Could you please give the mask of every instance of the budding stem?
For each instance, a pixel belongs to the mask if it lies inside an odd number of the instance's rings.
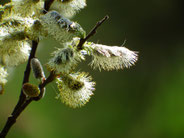
[[[15,124],[16,120],[18,117],[24,110],[33,100],[33,98],[28,99],[27,101],[26,99],[26,95],[24,94],[22,88],[21,90],[21,94],[20,94],[18,102],[13,111],[10,117],[8,117],[8,119],[3,129],[0,133],[0,138],[5,138],[13,124]],[[32,47],[31,51],[26,68],[25,73],[24,71],[24,76],[22,85],[23,87],[23,84],[29,82],[30,73],[31,69],[30,63],[32,58],[36,57],[35,56],[38,44],[38,42],[34,41],[32,41]],[[51,5],[54,0],[46,0],[44,6],[44,10],[47,11],[48,11]],[[52,81],[45,80],[46,84],[43,82],[44,85],[42,86],[45,86],[50,82]],[[53,82],[53,79],[52,80]]]
[[[21,93],[19,99],[19,100],[13,111],[11,115],[8,119],[3,129],[0,133],[0,138],[5,138],[13,124],[15,124],[16,120],[18,117],[24,110],[32,101],[37,101],[41,99],[41,97],[40,96],[32,98],[26,99],[27,98],[25,94],[24,94],[22,89],[21,88]],[[30,63],[32,58],[36,57],[35,56],[38,44],[38,42],[34,41],[32,41],[32,47],[31,51],[26,68],[25,72],[24,73],[24,77],[22,85],[23,87],[23,84],[29,82],[30,73],[31,69]],[[79,43],[77,47],[79,49],[77,50],[82,50],[82,47],[85,42],[92,36],[96,33],[96,30],[110,17],[106,16],[101,20],[99,21],[86,37],[86,38],[83,39],[81,38]],[[52,71],[47,79],[42,82],[39,86],[40,90],[43,92],[44,87],[55,79],[56,75],[55,72]],[[45,3],[44,8],[44,12],[45,14],[47,10],[48,11],[51,5],[54,1],[55,0],[46,0]]]

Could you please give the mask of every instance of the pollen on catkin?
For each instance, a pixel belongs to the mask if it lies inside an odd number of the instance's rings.
[[[95,82],[92,81],[92,78],[85,73],[75,73],[73,74],[61,76],[62,77],[57,79],[58,88],[60,92],[60,95],[61,101],[70,107],[75,108],[84,106],[89,100],[93,94],[94,89],[95,91],[94,85],[95,87]]]
[[[24,62],[28,59],[30,49],[31,49],[29,41],[26,38],[25,31],[24,33],[25,26],[26,26],[31,23],[29,21],[25,21],[21,18],[18,18],[16,19],[12,17],[13,18],[8,18],[1,23],[0,30],[0,58],[2,62],[3,65],[8,66],[16,66]]]
[[[108,71],[116,69],[115,70],[126,68],[128,68],[133,65],[134,65],[138,58],[137,52],[132,51],[124,47],[113,46],[109,46],[98,44],[91,43],[88,45],[89,43],[86,43],[85,47],[90,47],[92,51],[93,61],[92,59],[91,65],[94,69],[99,68],[99,70],[103,69]]]
[[[86,0],[55,0],[51,6],[51,8],[49,9],[57,11],[65,17],[70,18],[74,16],[80,9],[83,9],[86,5]]]
[[[39,17],[41,15],[43,7],[44,7],[44,2],[41,0],[12,0],[12,2],[10,3],[12,6],[11,14],[10,14],[11,16],[15,15],[23,17],[33,17],[31,18]]]
[[[18,41],[15,43],[12,42],[7,44],[13,46],[9,48],[10,49],[5,49],[1,50],[2,54],[0,56],[3,65],[10,67],[16,66],[23,63],[28,59],[31,48],[30,47],[30,43],[29,43],[25,41]],[[14,46],[15,44],[16,46],[15,48]]]
[[[63,48],[59,49],[53,53],[54,57],[50,59],[46,66],[47,66],[48,70],[53,71],[57,72],[55,73],[60,73],[64,74],[65,73],[67,74],[73,71],[75,68],[78,62],[79,62],[83,59],[82,55],[73,49],[74,48],[66,47],[68,48]]]
[[[46,14],[40,17],[41,24],[43,27],[43,32],[42,34],[43,36],[52,38],[61,43],[63,43],[71,41],[74,38],[72,37],[77,37],[84,38],[85,36],[85,32],[79,24],[75,22],[73,22],[59,14],[59,13],[55,11],[51,11]]]

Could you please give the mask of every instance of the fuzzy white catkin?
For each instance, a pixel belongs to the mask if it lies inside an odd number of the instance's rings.
[[[138,58],[137,52],[132,51],[124,47],[112,46],[108,46],[100,44],[88,43],[87,43],[83,46],[86,47],[90,47],[92,52],[93,59],[91,63],[91,65],[94,69],[99,68],[99,70],[103,69],[108,71],[116,69],[115,70],[121,69],[128,68],[133,65],[134,65]]]
[[[44,6],[44,2],[41,0],[12,0],[11,4],[13,5],[12,12],[11,11],[11,16],[16,15],[23,17],[28,17],[39,18],[39,17],[41,14]]]
[[[71,0],[64,2],[61,1],[63,0],[55,0],[52,5],[51,4],[50,10],[54,10],[59,12],[59,13],[65,17],[70,18],[74,16],[79,10],[84,8],[86,5],[86,0]]]
[[[3,47],[9,47],[8,49],[6,48],[0,48],[0,58],[3,65],[10,67],[16,66],[27,61],[31,48],[30,47],[30,43],[29,43],[26,41],[11,41],[4,43]]]
[[[16,66],[26,61],[27,61],[31,47],[29,41],[27,41],[25,34],[25,28],[30,26],[32,22],[32,20],[27,18],[23,18],[16,16],[8,18],[7,18],[1,23],[0,24],[1,25],[0,28],[0,58],[2,62],[5,66]]]
[[[16,66],[23,63],[27,61],[29,56],[30,50],[31,50],[30,45],[28,42],[24,41],[20,41],[19,43],[18,41],[18,46],[13,49],[8,51],[2,55],[2,61],[4,65],[9,67]]]
[[[55,11],[51,11],[46,14],[40,17],[41,24],[43,27],[43,36],[52,38],[56,40],[58,42],[63,43],[71,41],[73,38],[74,37],[83,37],[81,38],[85,37],[85,32],[79,24],[75,22],[73,22],[59,14],[59,13]]]
[[[77,63],[81,61],[81,60],[85,58],[81,55],[82,54],[76,51],[72,48],[68,48],[70,47],[66,48],[59,49],[53,53],[54,57],[50,59],[48,63],[47,62],[47,67],[49,70],[53,70],[57,72],[55,73],[65,73],[67,74],[71,72],[76,67]]]
[[[94,89],[95,91],[94,85],[95,87],[95,82],[92,81],[92,78],[85,73],[74,73],[76,74],[71,74],[67,76],[62,77],[57,80],[58,88],[59,88],[61,101],[70,107],[75,108],[83,106],[87,103],[93,94]]]

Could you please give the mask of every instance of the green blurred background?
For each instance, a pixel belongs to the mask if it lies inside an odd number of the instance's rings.
[[[72,109],[66,106],[59,101],[55,99],[57,88],[54,83],[48,86],[46,95],[41,101],[32,103],[21,115],[18,119],[17,123],[13,126],[7,137],[8,138],[184,138],[184,38],[184,1],[182,0],[96,0],[87,0],[88,7],[81,11],[73,20],[77,20],[87,32],[93,27],[96,22],[108,14],[111,18],[99,28],[98,33],[90,41],[111,45],[121,45],[127,39],[125,46],[132,50],[139,51],[139,60],[136,65],[128,69],[110,72],[104,71],[92,70],[88,65],[90,58],[84,63],[80,65],[79,69],[90,73],[97,84],[95,94],[87,105],[79,109]],[[18,67],[12,73],[6,86],[6,90],[5,94],[0,96],[0,130],[2,128],[13,109],[17,101],[20,92],[25,64]],[[54,50],[53,42],[43,42],[40,46],[37,55],[43,64],[47,62],[51,52]],[[0,0],[2,4],[6,0]],[[32,82],[35,81],[32,76]]]

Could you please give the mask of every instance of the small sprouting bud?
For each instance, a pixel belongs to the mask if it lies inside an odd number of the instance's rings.
[[[31,58],[31,67],[33,71],[34,76],[37,80],[38,79],[44,80],[45,78],[44,72],[42,66],[40,62],[37,58],[33,58],[32,60]]]
[[[40,91],[38,87],[39,86],[33,85],[35,84],[25,83],[23,86],[23,90],[24,94],[25,94],[30,97],[38,97],[40,93]]]
[[[34,98],[35,101],[37,101],[43,98],[45,95],[46,88],[42,88],[41,90],[40,88],[40,92],[39,96]]]
[[[47,66],[48,70],[52,71],[53,70],[57,72],[55,73],[67,73],[67,74],[73,70],[78,62],[82,60],[82,56],[72,48],[68,48],[70,47],[66,48],[59,49],[53,53],[54,57],[50,59],[50,60],[47,64]]]
[[[95,87],[95,82],[91,82],[92,78],[90,77],[85,73],[74,73],[76,74],[65,75],[58,79],[57,80],[58,88],[60,92],[60,95],[61,101],[70,107],[75,108],[83,106],[87,103],[93,94],[94,89],[95,91],[94,85]]]
[[[138,57],[137,52],[132,51],[124,47],[113,46],[109,46],[98,44],[91,43],[87,43],[83,46],[87,49],[91,49],[92,53],[93,59],[91,63],[91,65],[94,69],[99,68],[99,70],[103,69],[108,71],[111,70],[117,69],[122,69],[126,67],[127,68],[135,64],[135,63],[138,59]]]
[[[85,32],[79,24],[75,22],[73,22],[59,14],[59,13],[55,11],[51,11],[41,17],[40,20],[43,27],[43,31],[42,35],[46,37],[50,37],[61,43],[64,43],[72,40],[74,38],[72,37],[77,37],[84,38],[85,36]]]
[[[76,14],[79,10],[84,8],[86,5],[86,0],[55,0],[52,5],[51,4],[50,10],[54,10],[57,11],[65,17],[70,18]]]

